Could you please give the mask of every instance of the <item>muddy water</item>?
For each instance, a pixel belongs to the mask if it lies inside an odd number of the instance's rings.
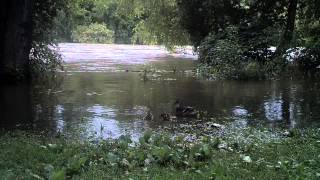
[[[185,105],[192,106],[201,111],[206,111],[215,118],[221,118],[245,126],[265,126],[270,127],[281,126],[285,128],[319,126],[320,114],[320,82],[312,81],[210,81],[196,77],[194,70],[197,63],[196,58],[188,48],[178,54],[169,54],[163,47],[153,46],[105,45],[72,44],[60,44],[60,51],[65,61],[65,72],[61,72],[58,80],[52,81],[47,86],[37,85],[32,87],[26,86],[4,86],[0,87],[1,95],[1,127],[7,129],[26,129],[51,133],[75,134],[86,137],[90,136],[108,138],[116,138],[123,134],[130,134],[134,137],[140,136],[145,130],[158,128],[160,126],[170,126],[172,122],[162,122],[159,117],[162,112],[170,113],[174,112],[173,104],[176,99],[180,99]],[[147,121],[143,118],[149,110],[154,116],[154,121]]]

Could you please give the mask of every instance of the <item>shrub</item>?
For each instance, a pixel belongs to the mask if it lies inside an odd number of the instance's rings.
[[[114,32],[106,27],[106,24],[102,24],[94,23],[95,24],[91,24],[88,26],[79,26],[73,31],[72,35],[73,41],[81,43],[102,43],[109,44],[114,42]]]
[[[142,21],[138,23],[134,29],[134,34],[131,41],[137,44],[143,44],[154,45],[158,44],[158,43],[157,39],[155,35],[148,31],[148,27],[146,25],[144,21]]]
[[[230,26],[225,32],[221,32],[209,35],[200,45],[199,50],[198,48],[200,62],[205,64],[210,68],[209,73],[213,74],[217,78],[236,78],[239,74],[239,70],[243,69],[244,67],[242,55],[243,54],[242,49],[240,46],[239,41],[237,34],[238,32],[237,28]]]
[[[31,72],[33,74],[33,78],[38,79],[36,78],[41,78],[49,74],[47,73],[53,73],[58,69],[62,69],[62,58],[60,54],[56,51],[56,48],[54,44],[47,45],[46,43],[38,43],[34,42],[31,50],[30,51],[29,58],[30,62]]]
[[[208,36],[200,45],[198,49],[199,53],[199,57],[201,64],[198,69],[200,73],[212,76],[217,79],[262,79],[278,77],[286,71],[287,64],[287,60],[282,57],[274,58],[274,51],[269,47],[257,47],[251,46],[242,42],[241,37],[239,33],[239,29],[230,25],[226,30]]]
[[[305,72],[313,71],[317,69],[317,68],[320,64],[320,44],[309,48],[305,48],[301,50],[301,52],[298,57],[297,57],[295,61],[296,61],[301,69]]]

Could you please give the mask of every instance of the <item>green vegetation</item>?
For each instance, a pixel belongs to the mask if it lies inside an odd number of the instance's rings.
[[[30,76],[34,79],[43,79],[48,76],[48,73],[54,73],[58,69],[62,69],[62,59],[56,49],[57,46],[54,40],[54,34],[52,30],[54,26],[54,19],[56,16],[58,11],[63,8],[65,4],[64,0],[52,1],[46,1],[36,0],[32,17],[33,24],[34,24],[32,36],[32,43],[30,52],[29,57],[29,66]]]
[[[0,79],[6,81],[18,81],[23,80],[27,81],[33,78],[37,78],[43,75],[43,70],[52,72],[61,66],[61,58],[57,54],[53,47],[55,46],[52,30],[53,26],[53,19],[56,15],[57,11],[63,7],[65,1],[63,0],[52,1],[32,0],[25,0],[21,1],[15,0],[3,2],[1,6],[1,20],[2,18],[0,29],[0,72],[1,76]]]
[[[82,142],[66,140],[62,137],[49,138],[17,132],[4,134],[0,138],[1,157],[0,166],[0,176],[5,179],[69,179],[104,179],[108,178],[127,179],[155,179],[159,178],[178,179],[283,179],[317,179],[320,175],[319,157],[320,149],[320,130],[295,130],[275,136],[276,132],[267,130],[261,131],[250,129],[242,129],[241,131],[220,137],[204,137],[200,140],[195,142],[186,141],[183,137],[173,137],[165,133],[159,134],[146,133],[137,143],[132,143],[129,137],[123,136],[116,140],[102,140],[98,143]]]
[[[81,36],[79,40],[78,32],[87,28],[88,29],[95,30],[91,28],[97,24],[97,23],[114,32],[113,42],[116,43],[153,44],[162,44],[172,48],[175,45],[185,45],[189,43],[187,32],[180,26],[180,18],[178,8],[174,0],[156,1],[142,1],[138,0],[132,1],[121,0],[123,1],[109,0],[92,0],[88,1],[80,0],[74,0],[69,2],[65,9],[59,10],[58,15],[55,19],[56,28],[54,30],[56,33],[56,39],[61,42],[90,42],[105,43],[103,42],[96,41],[96,37],[88,36]]]
[[[95,23],[97,24],[91,24],[88,26],[78,26],[74,32],[73,33],[73,38],[75,42],[84,43],[101,43],[108,44],[113,43],[114,39],[114,32],[108,29],[107,29],[105,24],[99,24]]]
[[[190,44],[189,35],[180,22],[181,20],[181,14],[175,0],[148,0],[150,1],[136,0],[132,1],[128,0],[122,0],[122,4],[125,8],[127,15],[139,18],[139,23],[135,26],[134,31],[133,42],[135,43],[150,44],[148,43],[165,45],[167,48],[171,49],[175,46],[181,46]],[[130,10],[128,13],[128,9]]]
[[[198,69],[203,72],[208,73],[215,78],[222,78],[243,79],[250,78],[262,79],[279,77],[287,74],[290,66],[296,67],[304,72],[317,72],[316,67],[320,65],[319,56],[319,25],[320,19],[319,6],[317,2],[313,0],[304,0],[300,1],[294,0],[248,1],[244,0],[216,1],[202,0],[186,1],[177,1],[182,17],[181,23],[190,35],[193,45],[199,49],[199,58],[203,65]],[[294,57],[288,57],[288,50],[291,50],[292,54],[299,54]],[[270,47],[278,47],[275,51],[271,51]],[[304,47],[304,50],[296,50],[297,47]],[[231,37],[230,28],[234,30]]]
[[[93,36],[90,35],[88,36],[83,35],[79,37],[79,31],[83,30],[87,28],[87,31],[112,31],[114,35],[110,36],[110,32],[107,33],[108,38],[107,42],[118,43],[131,43],[131,39],[133,35],[134,28],[137,21],[135,17],[131,17],[124,14],[121,9],[121,5],[120,1],[114,0],[74,0],[67,2],[65,8],[59,10],[57,15],[55,19],[55,27],[53,30],[55,33],[55,38],[60,42],[91,42],[104,43],[104,41],[97,41],[96,35],[99,35],[99,33]],[[97,23],[101,26],[98,28]],[[88,34],[92,34],[92,32]]]

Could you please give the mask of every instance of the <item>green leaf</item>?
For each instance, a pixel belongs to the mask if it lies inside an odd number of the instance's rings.
[[[62,170],[58,171],[54,173],[53,174],[51,178],[51,180],[65,180],[66,178],[66,174],[65,170]]]

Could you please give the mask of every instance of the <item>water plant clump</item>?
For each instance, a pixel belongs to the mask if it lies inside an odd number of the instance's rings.
[[[0,137],[0,147],[2,151],[0,155],[0,176],[6,179],[67,179],[108,178],[117,177],[121,179],[140,179],[149,178],[188,179],[193,178],[202,179],[241,178],[264,179],[268,178],[285,179],[295,178],[318,179],[320,170],[319,161],[320,145],[319,141],[320,135],[320,129],[296,130],[284,133],[278,138],[270,138],[264,142],[263,137],[270,137],[266,131],[251,129],[245,129],[242,134],[217,137],[209,137],[203,136],[201,140],[195,142],[185,141],[185,137],[181,136],[172,137],[172,135],[165,133],[154,133],[148,132],[136,142],[132,142],[129,136],[123,136],[116,140],[108,140],[93,144],[89,142],[70,141],[62,137],[50,138],[42,136],[26,134],[22,132],[8,133]]]

